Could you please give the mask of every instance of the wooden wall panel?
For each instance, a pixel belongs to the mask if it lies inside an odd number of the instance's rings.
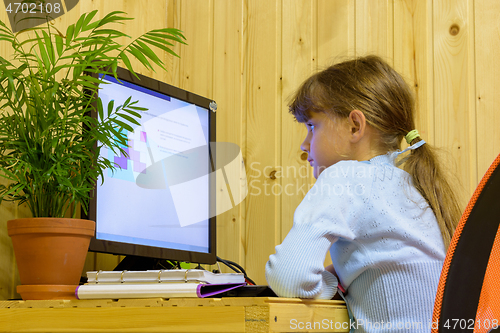
[[[246,116],[244,104],[245,99],[242,93],[244,89],[242,56],[244,52],[242,36],[246,25],[246,15],[243,1],[214,0],[214,48],[213,57],[214,61],[213,84],[214,100],[218,103],[217,118],[217,141],[235,143],[240,147],[243,157],[246,153],[245,142],[245,130]],[[245,267],[245,245],[246,218],[245,214],[246,200],[235,207],[217,216],[217,253],[219,257],[236,262]],[[244,168],[239,175],[232,175],[246,180],[246,174]],[[217,157],[227,152],[217,150]],[[228,273],[228,268],[220,266]],[[235,193],[231,193],[234,199]]]
[[[318,0],[317,11],[317,22],[316,26],[317,40],[317,58],[316,62],[319,70],[323,69],[339,61],[352,57],[356,54],[356,17],[355,13],[356,5],[356,0],[339,0],[335,1],[325,0]]]
[[[415,2],[412,0],[395,0],[393,6],[393,15],[394,27],[393,31],[394,47],[393,55],[394,67],[399,73],[403,75],[407,82],[414,82],[414,65],[415,59],[414,55],[415,47],[414,45],[415,31],[416,30],[414,20]]]
[[[475,100],[477,113],[477,156],[470,156],[472,162],[477,161],[478,180],[482,177],[497,155],[500,154],[500,65],[497,59],[500,54],[500,39],[499,35],[500,27],[500,2],[496,1],[476,1],[474,10],[475,16],[475,62],[476,70],[475,74],[476,90]]]
[[[433,38],[432,27],[432,0],[394,0],[394,68],[401,74],[412,88],[415,97],[416,107],[416,127],[424,140],[434,145],[434,139],[433,116],[434,112],[433,103],[433,70],[432,63],[433,51],[432,42]],[[403,142],[402,147],[407,146],[406,142]]]
[[[475,111],[474,94],[475,90],[474,73],[474,43],[473,39],[474,27],[472,0],[451,0],[449,1],[435,1],[433,11],[434,41],[434,108],[435,144],[449,152],[456,163],[456,173],[465,190],[468,199],[477,185],[476,166],[476,144]]]
[[[413,5],[413,21],[414,31],[413,35],[415,56],[414,63],[414,80],[416,99],[416,106],[417,110],[416,117],[416,126],[423,136],[429,143],[434,144],[435,133],[435,129],[433,125],[433,120],[435,112],[434,105],[434,78],[433,55],[433,27],[432,0],[418,1],[414,0]]]
[[[167,78],[166,82],[176,86],[180,86],[180,84],[181,58],[180,60],[181,50],[187,46],[176,43],[173,47],[174,52],[180,57],[167,56],[169,63]],[[181,26],[181,0],[155,0],[158,1],[166,1],[166,17],[167,27],[179,29],[185,34]],[[189,45],[191,41],[186,39],[186,43]]]
[[[276,192],[281,199],[281,226],[275,242],[280,243],[292,226],[294,211],[304,197],[311,185],[311,177],[312,171],[307,160],[307,153],[301,151],[300,146],[306,135],[305,125],[297,122],[289,112],[288,103],[297,89],[303,81],[315,71],[317,62],[316,19],[317,12],[316,1],[304,0],[289,1],[283,6],[282,49],[287,51],[282,52],[282,74],[281,78],[282,86],[282,146],[281,163],[275,175],[280,182],[279,191]]]
[[[356,0],[355,11],[356,37],[356,56],[364,56],[370,54],[375,54],[381,56],[391,64],[393,63],[393,0],[379,0],[375,1],[367,0]]]
[[[0,223],[0,299],[10,299],[18,297],[15,287],[19,284],[19,277],[11,240],[7,232],[7,221],[13,219],[22,217],[27,215],[28,211],[27,209],[20,211],[16,204],[11,202],[3,202],[0,208],[0,214],[1,218]],[[6,184],[5,180],[1,179],[0,183]],[[24,215],[23,212],[27,212]]]
[[[281,148],[281,111],[281,86],[280,82],[281,68],[281,1],[271,2],[265,0],[254,0],[247,3],[247,24],[244,34],[244,66],[246,122],[246,161],[250,164],[249,179],[254,185],[246,200],[246,212],[245,251],[247,272],[252,276],[257,283],[265,283],[264,274],[264,267],[269,255],[274,251],[274,247],[280,228],[281,217],[279,197],[272,195],[273,185],[276,192],[279,185],[280,180],[273,175],[274,168],[280,164]],[[258,195],[252,194],[260,190]]]
[[[179,81],[178,85],[182,88],[197,94],[211,99],[213,95],[212,87],[213,67],[212,55],[213,51],[213,0],[193,0],[191,1],[177,1],[180,8],[179,29],[183,31],[189,45],[180,47],[180,59],[175,59],[174,63],[179,69]]]
[[[17,218],[17,205],[9,202],[3,202],[0,206],[0,299],[8,299],[14,297],[14,282],[17,274],[16,270],[15,261],[11,240],[7,233],[7,221],[11,219]],[[0,54],[3,58],[10,54],[11,45],[2,41],[0,44]],[[0,5],[0,20],[9,26],[7,14]],[[0,184],[6,184],[5,179],[0,179]],[[0,112],[5,112],[4,110],[0,110]]]

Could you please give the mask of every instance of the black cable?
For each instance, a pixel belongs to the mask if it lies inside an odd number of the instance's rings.
[[[235,266],[243,273],[246,274],[245,270],[238,264],[234,262],[229,260],[225,260],[225,262]]]
[[[238,269],[229,262],[225,260],[218,257],[217,256],[217,260],[221,262],[230,268],[237,273],[243,274],[243,272],[242,271]]]
[[[256,283],[251,279],[250,279],[246,273],[246,271],[238,264],[232,261],[223,259],[217,256],[217,261],[221,262],[230,268],[235,272],[243,274],[245,279],[246,280],[251,284],[256,285]]]

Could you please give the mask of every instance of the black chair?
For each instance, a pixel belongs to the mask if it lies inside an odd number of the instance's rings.
[[[441,275],[435,302],[432,327],[432,333],[445,332],[482,332],[499,331],[500,321],[500,200],[500,154],[487,171],[474,193],[456,229],[447,253]]]

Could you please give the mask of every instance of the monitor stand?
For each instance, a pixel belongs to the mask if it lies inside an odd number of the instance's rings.
[[[171,263],[165,260],[147,257],[128,255],[114,268],[114,271],[142,271],[149,270],[172,269],[176,268]]]

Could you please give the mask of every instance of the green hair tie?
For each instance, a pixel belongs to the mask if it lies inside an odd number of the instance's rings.
[[[415,138],[420,137],[420,135],[416,129],[407,133],[407,135],[405,137],[407,143],[410,144]]]

